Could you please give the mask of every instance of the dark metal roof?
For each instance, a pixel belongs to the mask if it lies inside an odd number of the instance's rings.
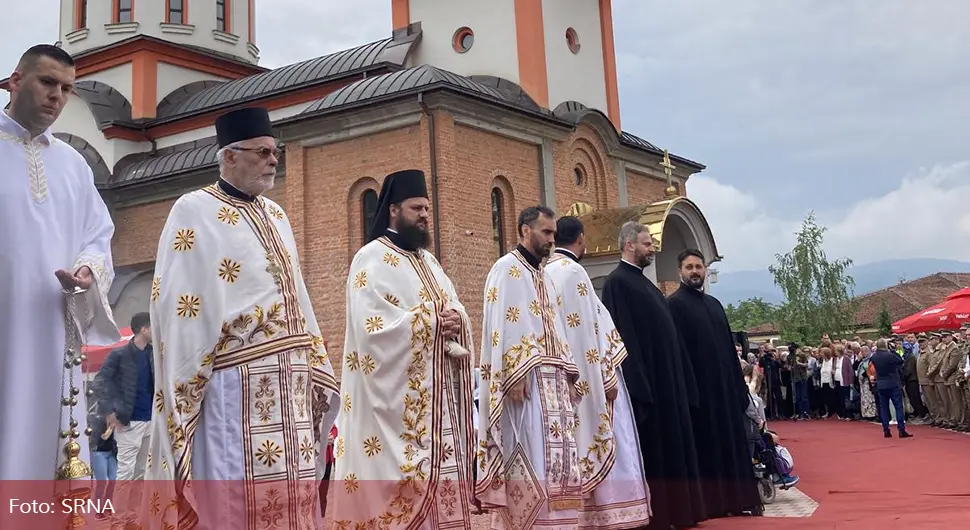
[[[111,177],[111,172],[103,158],[94,147],[81,137],[66,133],[54,133],[55,137],[63,141],[72,147],[82,155],[92,170],[97,186],[107,184]]]
[[[664,151],[650,142],[628,132],[621,132],[620,136],[621,142],[629,145],[656,152],[661,153]]]
[[[384,96],[396,95],[409,91],[428,88],[435,85],[453,86],[502,101],[506,101],[502,94],[496,89],[462,76],[428,65],[423,65],[362,80],[344,87],[311,104],[302,114],[308,114],[369,101]]]
[[[383,53],[395,48],[397,43],[390,38],[365,45],[283,67],[209,88],[191,96],[178,104],[164,109],[165,114],[157,117],[161,119],[202,111],[208,108],[239,101],[268,96],[273,93],[294,90],[303,86],[330,80],[341,76],[364,71],[382,65],[391,65],[402,66],[404,57],[397,53]]]
[[[114,185],[171,176],[181,173],[200,169],[209,166],[217,166],[216,155],[218,151],[218,144],[210,144],[139,161],[125,167],[113,180]]]
[[[506,79],[499,77],[487,75],[473,75],[468,77],[475,81],[494,88],[501,93],[506,100],[520,106],[536,112],[542,112],[541,106],[536,103],[520,85]]]
[[[115,121],[124,120],[131,120],[131,104],[122,94],[106,83],[88,80],[76,82],[76,91],[78,95],[88,106],[100,128]]]
[[[157,106],[156,113],[157,116],[164,116],[170,114],[177,107],[194,95],[211,88],[224,84],[226,81],[208,80],[203,80],[190,83],[179,88],[171,92],[162,99]]]

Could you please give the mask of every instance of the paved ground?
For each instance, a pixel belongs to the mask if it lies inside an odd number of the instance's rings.
[[[795,458],[795,471],[801,478],[798,488],[778,492],[776,500],[768,506],[764,518],[738,517],[707,521],[698,526],[698,530],[775,529],[782,525],[786,530],[813,529],[871,528],[930,529],[966,528],[968,510],[966,500],[970,495],[970,437],[966,434],[923,426],[908,427],[915,437],[907,440],[884,439],[878,424],[832,421],[778,422],[772,425]],[[473,520],[472,530],[488,530],[491,516],[482,515]],[[85,528],[95,530],[124,530],[92,519]]]

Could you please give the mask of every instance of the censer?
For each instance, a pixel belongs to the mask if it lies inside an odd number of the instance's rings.
[[[72,506],[87,505],[93,490],[91,466],[80,457],[81,447],[77,440],[81,435],[78,429],[79,422],[74,415],[81,389],[77,385],[75,379],[75,369],[81,366],[87,356],[81,353],[83,341],[81,323],[86,319],[78,319],[77,310],[77,298],[85,293],[84,289],[76,288],[69,290],[63,290],[65,309],[65,355],[61,385],[62,391],[68,382],[68,395],[63,396],[61,400],[62,409],[59,422],[59,428],[63,427],[64,408],[68,413],[68,428],[59,432],[60,438],[65,441],[60,453],[64,455],[64,461],[57,467],[55,475],[55,496],[61,505],[66,502]],[[71,510],[64,525],[67,530],[77,529],[85,525],[83,514],[86,510]],[[90,435],[93,429],[87,426],[83,435]],[[93,395],[93,388],[85,392],[88,397]]]

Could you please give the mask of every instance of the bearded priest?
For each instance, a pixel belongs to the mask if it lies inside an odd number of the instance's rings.
[[[691,527],[707,519],[702,490],[698,478],[698,461],[690,416],[698,405],[698,393],[689,357],[682,353],[680,337],[663,295],[654,283],[644,275],[644,269],[650,265],[656,252],[652,236],[646,226],[633,220],[622,224],[617,240],[622,259],[616,269],[607,277],[602,290],[604,307],[608,310],[624,342],[628,354],[623,363],[623,374],[630,392],[643,458],[646,476],[651,491],[652,519],[648,528],[667,530],[672,526],[680,528]]]
[[[423,171],[406,169],[385,177],[368,243],[355,254],[348,276],[346,322],[340,408],[335,445],[334,525],[338,528],[382,528],[419,529],[471,528],[471,458],[473,447],[470,320],[450,279],[429,249],[429,201]]]
[[[336,415],[337,387],[301,271],[295,239],[284,211],[262,195],[273,188],[280,154],[266,109],[248,108],[226,113],[216,120],[220,177],[216,183],[181,197],[174,205],[160,236],[150,307],[155,357],[155,408],[146,477],[151,488],[143,512],[148,527],[155,529],[210,528],[251,528],[258,520],[270,521],[282,528],[311,529],[322,523],[317,502],[328,434]]]
[[[580,404],[579,373],[566,340],[561,298],[542,264],[552,250],[556,228],[553,211],[543,206],[528,207],[519,214],[517,229],[519,246],[495,262],[488,275],[485,284],[481,365],[479,439],[476,495],[483,507],[494,509],[492,527],[497,530],[533,528],[575,528],[578,524],[578,510],[582,507],[581,480],[577,452],[575,407]]]
[[[684,354],[688,355],[697,383],[700,403],[691,415],[698,458],[701,483],[708,515],[713,518],[746,513],[761,514],[763,510],[747,444],[744,424],[749,398],[743,375],[739,369],[730,325],[720,301],[705,292],[707,269],[703,254],[695,249],[687,249],[678,256],[681,283],[678,290],[666,300],[684,346]]]
[[[564,216],[557,221],[555,254],[548,260],[546,272],[562,297],[562,310],[566,321],[565,336],[580,374],[578,386],[583,399],[578,408],[579,426],[576,431],[584,505],[580,515],[580,528],[594,530],[617,530],[648,525],[651,511],[648,486],[644,478],[643,464],[631,402],[622,373],[622,364],[627,355],[624,344],[609,314],[594,292],[590,278],[580,262],[586,250],[586,240],[582,220],[573,216]]]

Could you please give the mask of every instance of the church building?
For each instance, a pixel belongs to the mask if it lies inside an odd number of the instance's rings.
[[[218,179],[214,120],[228,110],[249,106],[268,107],[284,151],[275,188],[267,195],[285,208],[296,236],[305,279],[339,376],[344,327],[346,277],[351,259],[365,241],[365,229],[375,212],[382,177],[399,169],[418,168],[426,171],[432,203],[433,250],[454,282],[477,328],[480,324],[485,276],[493,262],[516,245],[516,216],[523,207],[543,203],[561,214],[583,215],[591,248],[584,262],[597,288],[619,260],[615,236],[624,221],[638,219],[649,226],[661,251],[646,274],[668,292],[677,285],[676,255],[686,247],[698,247],[711,262],[721,259],[702,212],[686,196],[687,180],[705,166],[686,157],[671,154],[621,126],[611,0],[391,0],[393,22],[385,39],[274,69],[261,68],[255,30],[256,10],[273,4],[254,0],[61,0],[59,45],[76,58],[77,91],[54,126],[55,135],[78,150],[89,163],[116,225],[113,253],[116,276],[110,298],[121,326],[136,312],[147,310],[159,234],[175,198]]]

